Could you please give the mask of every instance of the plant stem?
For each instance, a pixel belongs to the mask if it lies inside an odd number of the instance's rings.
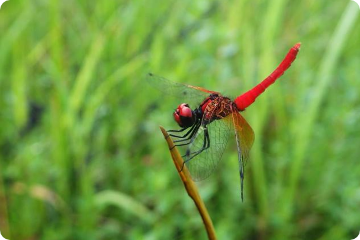
[[[204,203],[199,193],[195,184],[191,178],[191,176],[186,166],[182,167],[184,162],[180,154],[174,144],[172,140],[164,128],[160,126],[160,128],[168,144],[173,161],[181,179],[189,196],[192,198],[200,214],[204,224],[209,240],[215,240],[216,238],[215,230],[212,221]]]

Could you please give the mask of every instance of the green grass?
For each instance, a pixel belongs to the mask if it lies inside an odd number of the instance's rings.
[[[240,189],[235,141],[231,141],[215,174],[198,185],[213,221],[219,239],[353,239],[360,230],[359,160],[360,152],[360,71],[360,33],[359,10],[354,2],[340,1],[260,1],[108,1],[91,4],[87,1],[10,1],[4,3],[0,11],[0,107],[0,230],[6,238],[15,239],[206,239],[206,235],[195,207],[184,190],[158,126],[170,129],[176,127],[171,115],[179,100],[168,98],[144,84],[144,76],[150,71],[169,79],[220,91],[229,96],[235,97],[266,77],[280,62],[294,43],[302,42],[302,48],[292,67],[243,114],[255,131],[255,142],[246,171],[244,204],[240,198]]]

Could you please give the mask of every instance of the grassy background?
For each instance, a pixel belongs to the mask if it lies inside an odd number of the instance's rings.
[[[268,75],[280,62],[292,45],[302,41],[302,47],[297,59],[288,72],[243,114],[257,134],[246,171],[244,204],[240,199],[240,189],[235,142],[231,140],[217,173],[198,184],[215,226],[219,239],[353,239],[360,231],[360,106],[360,47],[359,9],[354,2],[317,0],[293,1],[280,0],[268,1],[255,0],[229,1],[84,1],[33,1],[11,0],[3,5],[0,12],[0,229],[4,236],[12,240],[23,239],[206,239],[205,231],[194,205],[185,192],[171,160],[167,147],[158,127],[175,128],[171,113],[179,102],[145,86],[144,75],[150,71],[169,79],[220,91],[233,97],[245,91]]]

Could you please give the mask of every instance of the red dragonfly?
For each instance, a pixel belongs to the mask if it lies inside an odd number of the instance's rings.
[[[150,84],[167,94],[175,95],[197,101],[201,102],[195,110],[191,109],[188,103],[183,103],[178,106],[173,114],[174,119],[181,129],[168,131],[170,136],[176,138],[174,142],[177,147],[185,147],[184,163],[188,168],[194,181],[205,179],[213,172],[220,160],[225,149],[228,140],[231,133],[235,135],[238,153],[239,168],[241,183],[241,197],[243,201],[243,190],[244,170],[246,162],[249,156],[249,152],[254,142],[254,133],[251,127],[239,112],[243,111],[253,103],[260,94],[261,94],[283,74],[291,65],[298,53],[301,44],[298,43],[293,46],[280,64],[267,78],[250,90],[232,100],[215,91],[211,91],[203,88],[185,84],[175,83],[161,77],[156,76],[150,73],[147,79]]]

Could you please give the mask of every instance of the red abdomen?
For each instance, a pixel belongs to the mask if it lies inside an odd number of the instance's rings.
[[[297,44],[293,46],[278,67],[265,79],[259,84],[252,89],[238,97],[234,100],[235,103],[237,107],[240,111],[243,111],[255,101],[258,96],[262,93],[272,84],[280,77],[284,74],[284,73],[291,65],[291,64],[295,59],[297,55],[300,48],[301,43],[297,43]]]

